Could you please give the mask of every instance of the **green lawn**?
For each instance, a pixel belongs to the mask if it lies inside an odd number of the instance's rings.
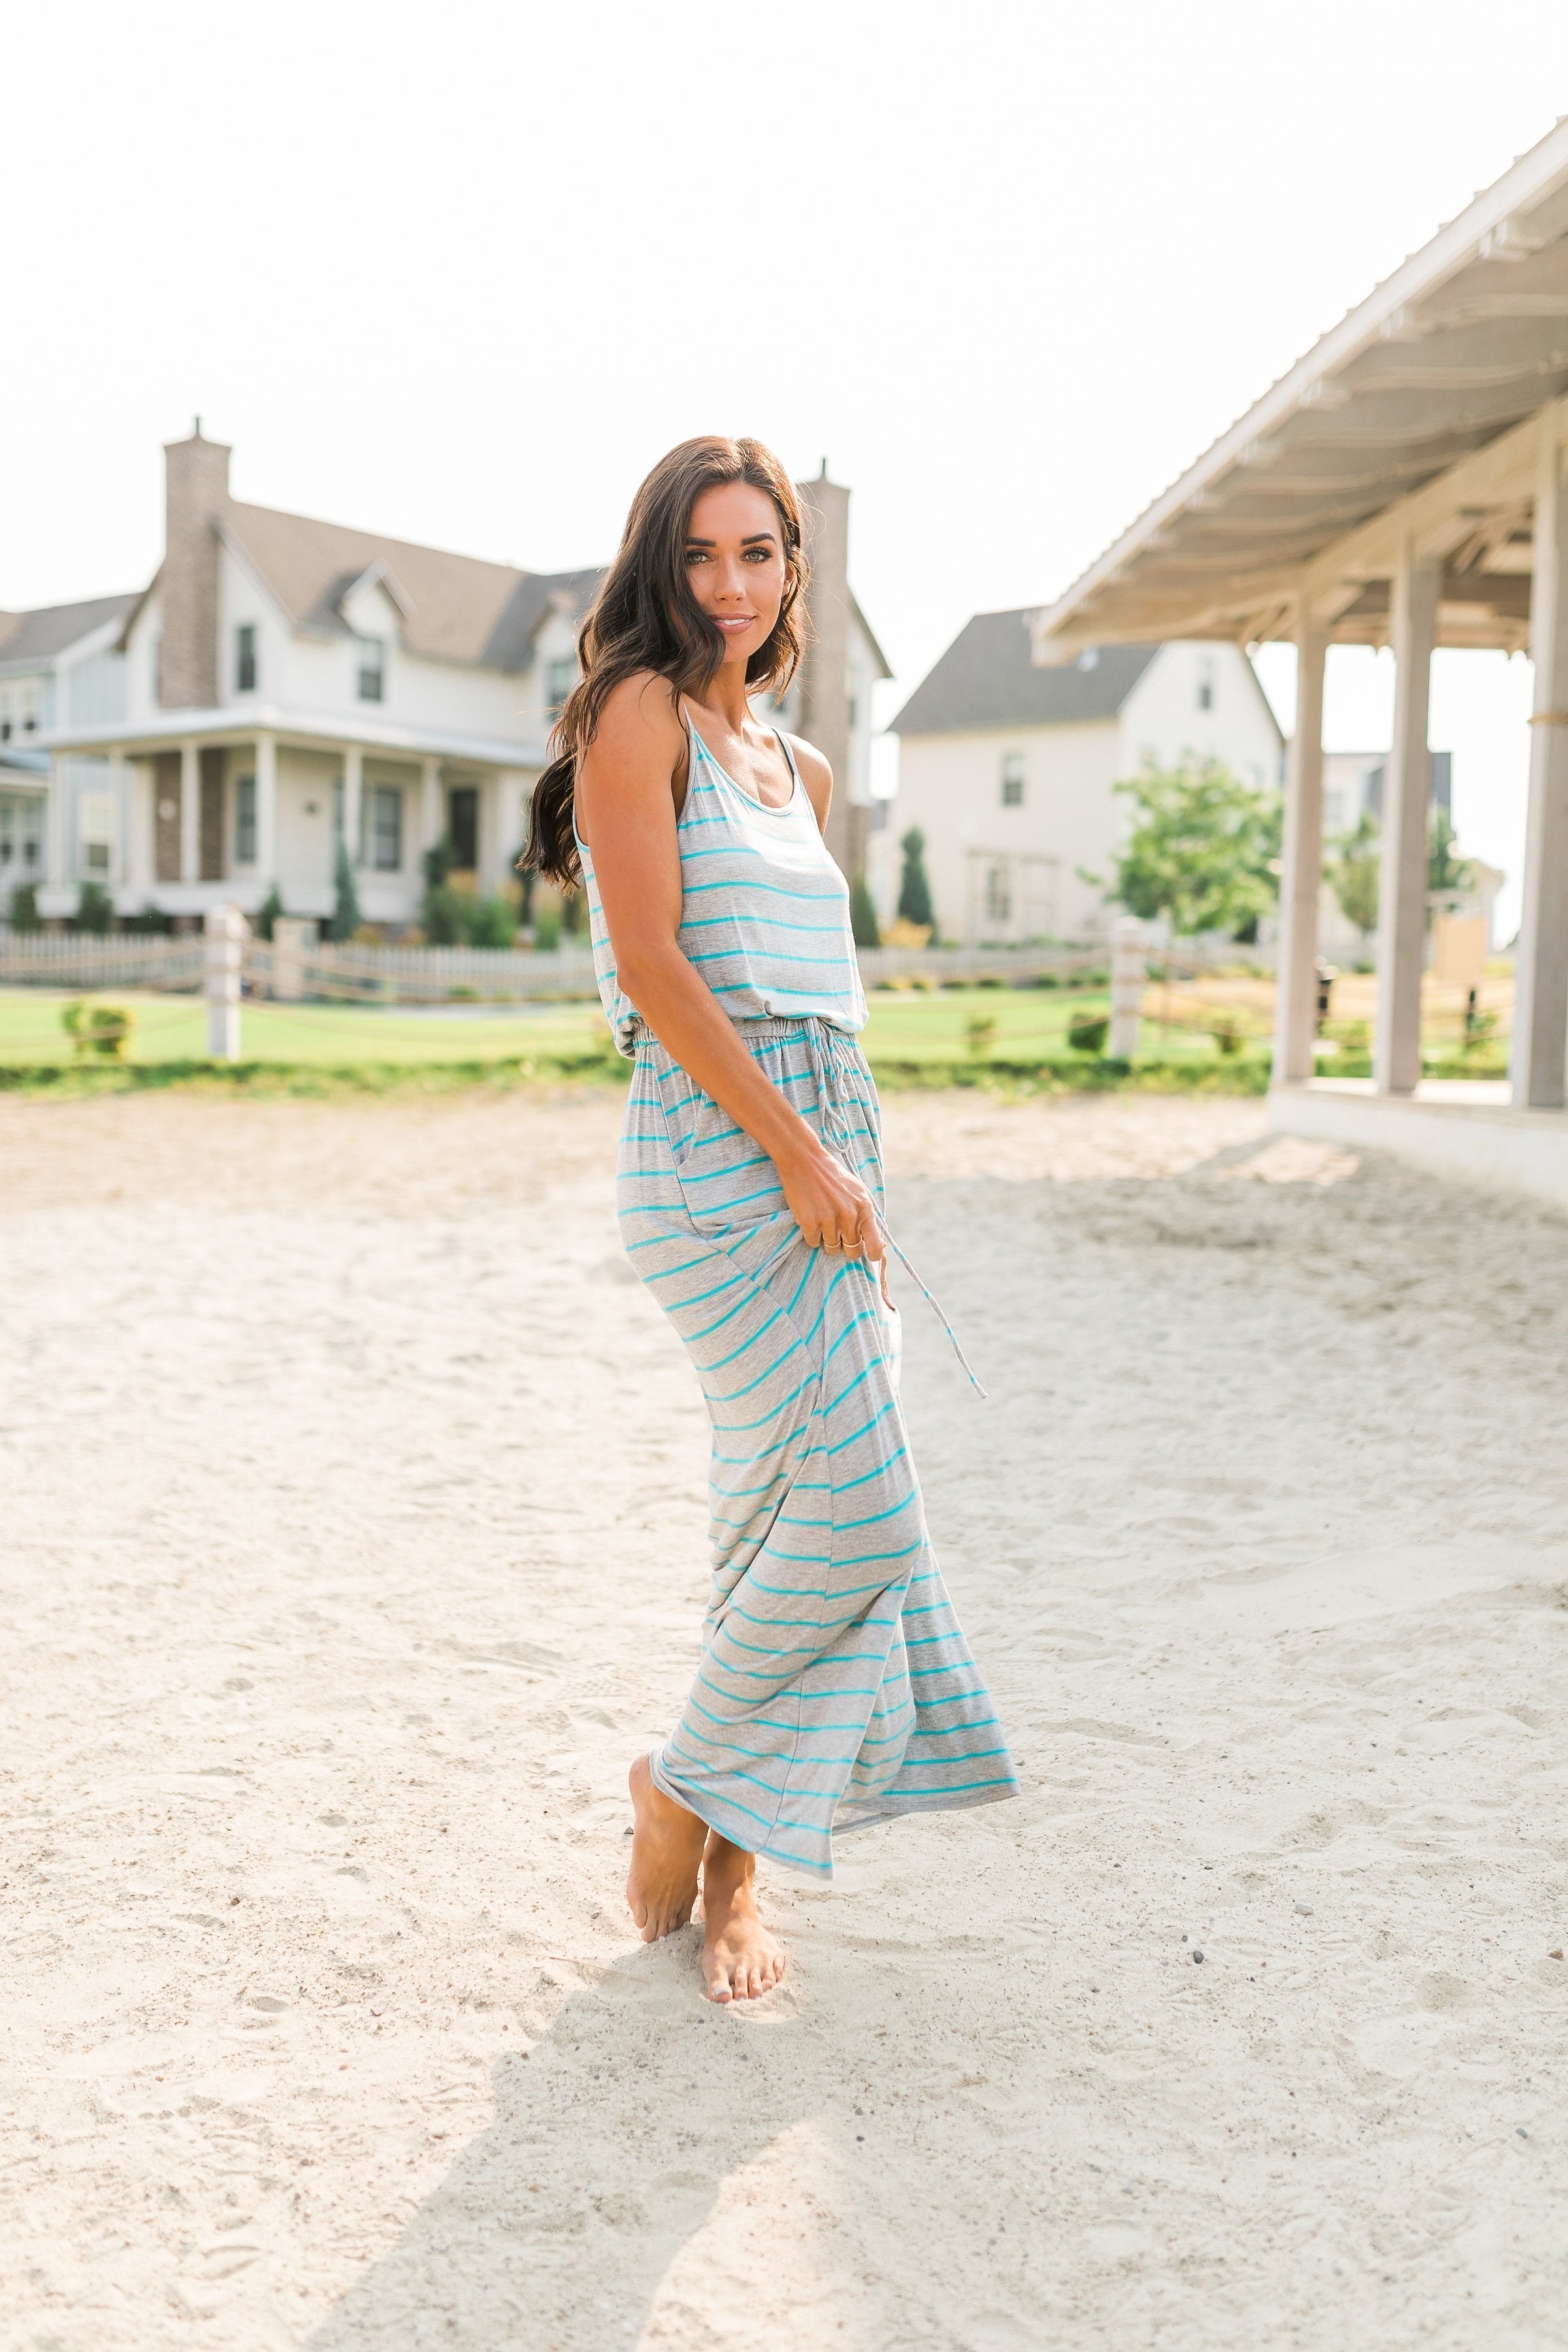
[[[607,1047],[607,1030],[596,1003],[549,1004],[532,1008],[437,1008],[429,1012],[379,1011],[342,1004],[280,1006],[246,1003],[241,1010],[242,1057],[247,1062],[340,1066],[353,1065],[414,1066],[590,1055]],[[1110,1007],[1104,992],[1003,989],[878,992],[863,1042],[872,1061],[934,1064],[974,1061],[1034,1062],[1068,1057],[1068,1022],[1079,1012],[1104,1015]],[[136,1025],[126,1058],[139,1064],[195,1061],[205,1055],[205,1010],[198,998],[106,991],[100,1001],[132,1008]],[[74,1048],[60,1022],[65,992],[0,990],[0,1065],[14,1066],[69,1062]],[[1145,1024],[1142,1053],[1167,1061],[1215,1061],[1217,1049],[1208,1036]],[[976,1020],[996,1024],[982,1053],[973,1047],[968,1026]],[[1256,1041],[1249,1053],[1267,1052],[1265,1041]]]
[[[608,1031],[596,1003],[521,1009],[384,1013],[344,1005],[246,1005],[241,1008],[241,1053],[247,1062],[341,1066],[354,1065],[426,1066],[585,1055],[608,1046]],[[205,1056],[205,1006],[196,998],[112,991],[94,1001],[132,1007],[137,1024],[126,1058],[140,1064],[190,1061]],[[0,990],[0,1066],[62,1064],[76,1057],[59,1015],[68,995],[33,990]]]

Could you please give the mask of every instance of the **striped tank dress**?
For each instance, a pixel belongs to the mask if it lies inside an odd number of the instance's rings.
[[[619,1049],[635,1062],[617,1163],[618,1218],[629,1259],[678,1329],[701,1382],[713,1430],[710,1488],[712,1577],[700,1670],[678,1724],[649,1761],[657,1786],[735,1844],[821,1880],[832,1875],[832,1833],[909,1812],[978,1805],[1016,1794],[1016,1780],[995,1714],[949,1601],[931,1542],[898,1394],[900,1323],[864,1262],[807,1245],[790,1213],[771,1160],[667,1053],[619,988],[588,847],[579,842],[600,993]],[[883,1203],[879,1102],[857,1035],[866,1018],[843,877],[826,851],[786,740],[793,796],[779,809],[762,804],[720,768],[693,728],[686,798],[677,831],[684,895],[679,945],[729,1014],[760,1067]]]

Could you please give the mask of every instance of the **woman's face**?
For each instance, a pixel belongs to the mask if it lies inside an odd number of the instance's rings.
[[[725,484],[704,492],[693,504],[687,532],[684,558],[689,584],[700,607],[721,630],[726,642],[725,665],[744,663],[766,642],[776,624],[786,582],[780,517],[771,497],[750,483]]]

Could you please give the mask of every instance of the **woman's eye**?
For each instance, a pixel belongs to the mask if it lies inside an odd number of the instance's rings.
[[[693,566],[708,560],[707,551],[700,549],[687,549],[685,559],[687,563]]]

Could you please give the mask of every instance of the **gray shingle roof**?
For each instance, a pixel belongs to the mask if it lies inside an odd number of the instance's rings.
[[[135,592],[50,607],[0,614],[0,664],[8,665],[23,661],[47,661],[106,623],[122,621],[139,600]]]
[[[1083,658],[1064,667],[1042,668],[1032,664],[1031,607],[974,615],[905,704],[889,730],[901,736],[974,729],[1092,722],[1114,718],[1160,648],[1156,646],[1111,646],[1100,648],[1087,667]]]
[[[436,660],[508,669],[525,664],[533,630],[557,592],[567,597],[575,614],[584,610],[603,574],[596,569],[542,575],[330,522],[231,501],[224,510],[224,525],[250,558],[296,626],[342,630],[345,625],[337,603],[355,581],[378,563],[384,567],[397,593],[408,603],[402,634],[409,650]]]

